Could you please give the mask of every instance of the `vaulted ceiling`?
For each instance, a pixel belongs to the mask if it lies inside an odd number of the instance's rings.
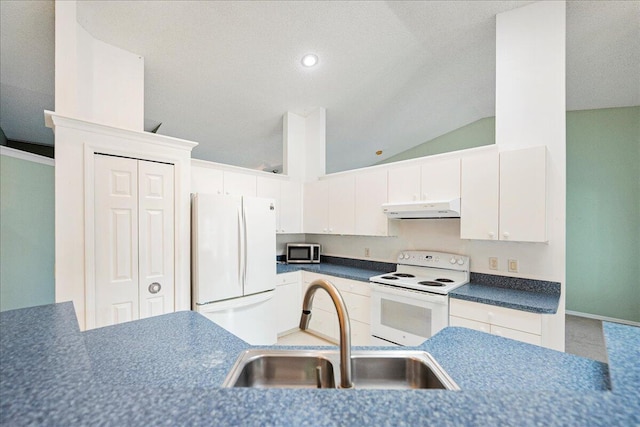
[[[346,1],[282,2],[132,1],[79,1],[78,22],[96,38],[145,57],[145,118],[149,128],[161,122],[158,133],[199,142],[193,157],[252,168],[271,168],[282,163],[282,115],[287,111],[303,114],[317,106],[327,108],[327,171],[332,172],[367,166],[481,118],[495,115],[495,14],[531,3],[512,1]],[[640,105],[640,1],[571,1],[567,3],[567,110]],[[52,132],[44,127],[42,109],[53,109],[54,66],[53,1],[1,1],[0,123],[8,138],[53,144]],[[311,52],[320,57],[318,66],[308,69],[300,65],[302,55]]]

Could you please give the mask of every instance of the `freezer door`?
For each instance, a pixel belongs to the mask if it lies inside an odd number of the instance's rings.
[[[241,249],[242,199],[238,196],[228,196],[199,193],[193,197],[192,208],[192,225],[193,297],[194,305],[242,296],[241,265],[240,247]]]
[[[244,294],[249,295],[275,289],[276,273],[276,239],[275,230],[276,226],[275,203],[273,199],[249,197],[244,197],[243,201],[244,209],[244,220],[245,228],[243,245],[245,249],[243,263],[245,267],[244,276]]]
[[[220,326],[252,345],[275,345],[277,340],[277,329],[275,311],[274,291],[239,298],[198,306],[196,311],[200,313]]]

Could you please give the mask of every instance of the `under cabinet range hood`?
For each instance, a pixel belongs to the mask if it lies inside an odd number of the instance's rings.
[[[382,211],[391,219],[427,219],[450,218],[460,218],[460,198],[455,199],[440,201],[416,201],[400,203],[386,203],[382,204]]]

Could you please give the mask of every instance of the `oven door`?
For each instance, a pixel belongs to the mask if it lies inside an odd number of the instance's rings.
[[[379,339],[395,344],[405,346],[417,346],[448,325],[448,296],[428,293],[375,283],[371,283],[372,290],[371,297],[371,332],[374,342],[380,343]]]

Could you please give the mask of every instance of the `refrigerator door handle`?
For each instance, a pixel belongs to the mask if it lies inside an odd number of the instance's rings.
[[[243,291],[244,293],[244,288],[246,284],[247,271],[248,263],[247,257],[248,247],[247,236],[248,234],[246,216],[246,212],[244,208],[244,203],[243,201],[242,218],[243,239],[242,246],[243,268],[243,275],[242,279],[243,287]]]
[[[243,211],[241,205],[238,209],[238,258],[237,256],[238,264],[238,280],[242,289],[242,293],[244,293],[244,256],[243,257],[244,249],[243,245],[244,243],[244,234]]]

